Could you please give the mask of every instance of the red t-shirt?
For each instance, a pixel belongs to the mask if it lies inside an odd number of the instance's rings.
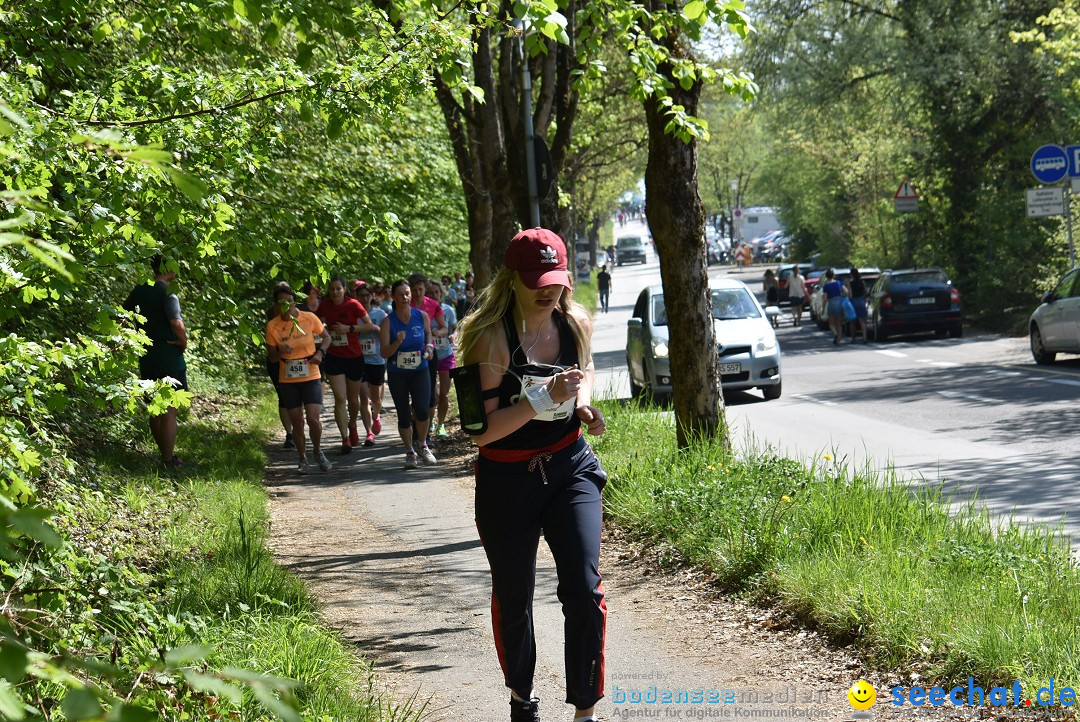
[[[328,298],[323,300],[319,305],[318,316],[323,319],[327,332],[331,337],[330,354],[338,357],[349,358],[362,357],[363,353],[358,334],[354,332],[343,334],[336,334],[330,329],[334,324],[359,325],[367,315],[359,301],[355,299],[346,297],[341,304],[336,305]]]
[[[412,306],[418,308],[426,313],[433,329],[436,327],[435,319],[439,316],[443,315],[442,307],[439,302],[429,297],[424,296],[421,302],[417,304],[413,298]]]

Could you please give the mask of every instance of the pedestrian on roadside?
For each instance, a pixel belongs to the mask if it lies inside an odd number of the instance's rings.
[[[855,313],[855,319],[851,325],[851,337],[854,341],[856,326],[860,331],[863,343],[868,343],[867,326],[867,305],[866,300],[867,288],[865,283],[862,279],[858,268],[852,267],[850,271],[850,276],[846,285],[848,294]]]
[[[359,445],[358,417],[365,427],[365,437],[372,433],[369,403],[363,386],[364,360],[358,333],[377,331],[361,302],[347,295],[345,277],[338,275],[331,279],[328,296],[320,303],[318,315],[323,322],[330,337],[330,344],[324,365],[324,370],[334,394],[334,416],[341,438],[340,453],[345,454],[351,453],[352,448]]]
[[[396,409],[399,433],[406,451],[404,469],[415,469],[421,464],[434,466],[438,462],[429,447],[421,445],[418,452],[414,445],[413,422],[417,428],[416,438],[418,442],[426,438],[430,427],[429,406],[431,393],[428,364],[434,356],[429,316],[420,309],[413,306],[410,284],[402,279],[394,282],[391,288],[394,305],[392,312],[380,324],[380,352],[387,361],[388,386]]]
[[[144,380],[168,380],[174,389],[187,391],[186,363],[184,356],[188,341],[186,327],[183,321],[178,297],[167,290],[177,271],[169,269],[162,255],[157,253],[151,260],[154,277],[153,284],[143,283],[132,289],[122,306],[130,312],[137,312],[146,319],[138,325],[152,342],[139,361],[140,378]],[[176,406],[169,406],[164,413],[151,416],[149,422],[151,432],[160,453],[162,465],[168,470],[178,470],[184,462],[174,454],[178,430]]]
[[[605,418],[591,402],[594,367],[591,352],[591,318],[573,299],[564,242],[550,230],[535,228],[519,232],[508,244],[503,267],[480,296],[472,313],[461,322],[459,344],[464,365],[476,365],[487,419],[485,432],[472,438],[480,449],[476,469],[475,518],[492,574],[492,609],[494,633],[505,684],[510,690],[511,722],[539,721],[538,700],[533,691],[536,646],[532,618],[536,555],[541,531],[554,557],[560,582],[556,591],[563,607],[567,702],[575,706],[575,720],[595,720],[594,708],[604,691],[604,643],[606,607],[598,566],[602,516],[601,492],[608,478],[582,435],[582,424],[592,436],[605,432]]]
[[[364,356],[364,378],[363,382],[370,405],[371,427],[364,443],[366,447],[373,446],[382,429],[381,414],[385,389],[386,361],[380,351],[380,330],[382,321],[388,315],[375,301],[369,286],[363,285],[355,290],[356,298],[368,313],[371,323],[376,327],[375,331],[359,334],[360,343]]]
[[[295,449],[295,442],[292,431],[292,422],[281,392],[279,380],[279,361],[271,361],[268,346],[266,361],[267,373],[275,389],[278,402],[279,419],[285,432],[285,438],[282,448],[286,450]],[[275,304],[267,308],[266,321],[270,321],[279,314],[279,307]]]
[[[804,303],[805,291],[805,279],[800,273],[799,267],[795,266],[788,280],[789,297],[794,326],[800,326]]]
[[[611,288],[611,274],[607,272],[607,267],[605,264],[597,275],[597,284],[599,299],[603,312],[607,313],[609,309],[609,299]]]
[[[835,277],[835,271],[831,268],[826,271],[822,288],[826,301],[826,314],[830,330],[833,334],[833,345],[839,345],[842,333],[843,315],[843,305],[844,287]]]
[[[284,403],[290,414],[296,447],[299,457],[297,473],[309,474],[311,463],[306,455],[305,416],[316,463],[322,471],[328,471],[333,467],[321,449],[322,427],[320,417],[322,405],[321,367],[331,338],[315,313],[297,308],[294,291],[287,282],[279,282],[274,286],[273,299],[279,310],[279,314],[267,322],[265,337],[271,362],[279,362],[279,381]]]

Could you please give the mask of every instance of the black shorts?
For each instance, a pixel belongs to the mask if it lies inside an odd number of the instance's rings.
[[[312,404],[323,404],[323,399],[321,382],[318,378],[305,381],[283,383],[279,383],[279,405],[287,409],[293,409]]]
[[[365,364],[364,369],[363,381],[372,386],[381,386],[385,383],[386,373],[386,364]]]
[[[145,367],[141,363],[140,368],[140,378],[144,380],[159,380],[167,377],[177,380],[179,384],[173,384],[174,388],[187,391],[188,385],[186,373],[186,369],[182,369],[178,371],[171,371],[167,372]]]
[[[363,357],[355,357],[351,358],[336,356],[332,354],[327,354],[324,359],[322,366],[324,376],[345,375],[349,381],[361,381],[364,373],[364,364]]]

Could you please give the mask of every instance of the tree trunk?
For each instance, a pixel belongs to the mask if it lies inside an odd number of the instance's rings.
[[[663,130],[668,121],[664,108],[655,97],[645,101],[649,138],[649,155],[646,173],[646,215],[658,251],[668,319],[668,329],[677,443],[682,448],[699,439],[725,434],[724,405],[721,390],[704,248],[704,209],[698,193],[696,140],[686,143]],[[670,92],[675,104],[684,106],[688,114],[696,114],[701,89],[699,83],[684,91],[675,80]],[[665,74],[670,78],[670,67]]]

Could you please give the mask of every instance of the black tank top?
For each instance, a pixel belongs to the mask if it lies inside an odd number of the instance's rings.
[[[509,367],[498,388],[499,409],[509,407],[518,401],[522,393],[522,383],[519,377],[531,376],[540,377],[549,377],[559,373],[557,369],[528,364],[524,351],[520,347],[520,341],[513,319],[512,305],[503,320],[508,346],[511,350]],[[581,422],[572,410],[565,418],[550,421],[533,419],[511,434],[485,446],[494,449],[541,449],[550,446],[580,428]],[[560,312],[556,310],[553,315],[558,328],[560,348],[558,357],[553,365],[565,369],[579,362],[577,347],[572,331]]]

